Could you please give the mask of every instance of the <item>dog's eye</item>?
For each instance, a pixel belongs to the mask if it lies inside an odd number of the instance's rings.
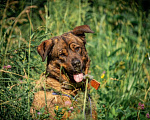
[[[81,51],[80,50],[80,47],[76,47],[75,50],[77,52]]]
[[[59,55],[62,56],[64,56],[65,55],[62,50],[60,52],[59,50]]]
[[[59,53],[60,56],[64,56],[64,53]]]
[[[62,49],[64,50],[60,50],[59,53],[60,56],[67,56],[67,52],[66,49]]]

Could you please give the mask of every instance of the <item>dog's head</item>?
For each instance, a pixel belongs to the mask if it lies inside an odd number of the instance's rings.
[[[83,75],[85,71],[87,66],[89,67],[87,64],[90,62],[89,58],[87,54],[85,46],[86,42],[85,35],[84,33],[93,33],[93,32],[88,25],[83,25],[75,28],[71,31],[60,36],[54,37],[48,40],[43,41],[38,47],[37,50],[41,57],[42,57],[42,61],[45,61],[46,57],[48,57],[47,60],[47,71],[52,78],[59,79],[60,77],[60,71],[61,73],[62,74],[67,74],[67,75],[72,82],[81,82],[83,79]],[[63,69],[63,71],[60,70]]]

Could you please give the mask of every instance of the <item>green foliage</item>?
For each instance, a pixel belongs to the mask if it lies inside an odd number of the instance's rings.
[[[33,85],[34,81],[38,80],[41,73],[45,71],[46,62],[42,63],[42,61],[36,50],[36,48],[42,41],[71,30],[78,25],[88,24],[95,33],[93,34],[87,34],[87,45],[86,45],[91,61],[90,74],[94,76],[95,79],[101,83],[100,88],[96,91],[92,89],[94,96],[98,94],[100,96],[98,101],[97,108],[98,118],[101,119],[147,119],[146,115],[150,110],[150,66],[150,16],[145,14],[135,2],[116,1],[102,0],[98,1],[94,0],[90,1],[86,0],[76,0],[72,1],[66,0],[63,1],[59,0],[51,0],[43,1],[42,5],[38,0],[33,1],[9,1],[7,0],[0,11],[0,53],[0,93],[1,97],[0,101],[1,108],[0,112],[2,120],[7,119],[31,119],[29,111],[32,102],[34,90]],[[37,118],[46,118],[46,116],[37,114]],[[144,109],[138,104],[140,103],[144,104]]]
[[[63,108],[56,108],[58,109],[54,109],[55,115],[56,113],[55,119],[60,120],[61,120],[64,114]],[[58,107],[60,106],[55,106]]]

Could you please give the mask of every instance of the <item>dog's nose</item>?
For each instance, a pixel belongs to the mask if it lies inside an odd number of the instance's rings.
[[[72,61],[72,65],[75,69],[79,69],[81,65],[81,64],[80,60],[76,59],[73,59]]]

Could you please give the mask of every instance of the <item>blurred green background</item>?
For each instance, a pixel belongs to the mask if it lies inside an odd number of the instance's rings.
[[[29,111],[32,102],[34,89],[32,82],[38,80],[42,72],[44,72],[46,67],[46,62],[41,63],[41,58],[35,49],[42,41],[69,31],[72,30],[75,26],[86,24],[90,26],[95,33],[93,34],[86,34],[87,43],[86,47],[91,59],[90,73],[95,79],[101,83],[100,87],[97,91],[92,88],[91,95],[96,96],[98,119],[114,120],[136,120],[134,119],[143,120],[150,119],[150,42],[150,0],[113,0],[115,1],[107,0],[39,0],[4,0],[0,2],[0,97],[0,120],[14,120],[31,119]]]

